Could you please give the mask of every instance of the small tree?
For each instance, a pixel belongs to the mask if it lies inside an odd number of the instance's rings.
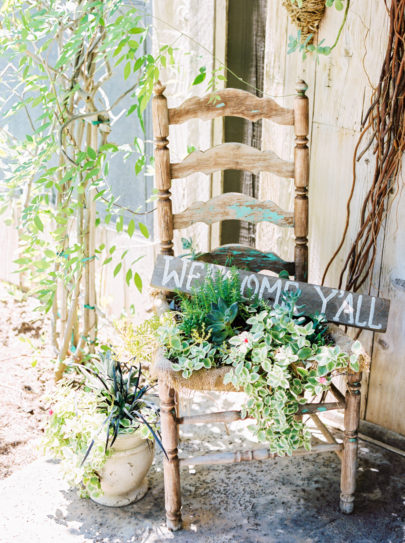
[[[9,0],[4,2],[0,15],[0,55],[8,60],[7,83],[15,101],[7,116],[23,110],[27,117],[27,132],[23,139],[16,139],[7,128],[1,128],[0,143],[6,171],[2,190],[3,210],[10,209],[10,203],[20,207],[19,238],[20,242],[19,271],[24,273],[43,310],[51,311],[53,319],[52,340],[59,357],[58,378],[64,370],[63,362],[71,349],[79,358],[85,347],[93,348],[97,331],[95,272],[95,257],[103,258],[105,264],[111,263],[114,246],[106,255],[104,245],[96,247],[95,232],[101,220],[97,215],[96,200],[103,201],[106,207],[105,224],[116,214],[116,231],[124,231],[122,210],[111,192],[106,179],[111,157],[123,151],[110,140],[111,126],[117,106],[126,95],[133,99],[127,115],[134,114],[142,128],[144,112],[152,93],[153,85],[159,76],[159,68],[173,61],[173,49],[164,45],[155,57],[142,51],[150,28],[137,8],[126,5],[123,1],[51,0]],[[104,87],[118,65],[128,86],[112,104]],[[137,153],[136,174],[147,164],[142,143],[137,139],[133,145],[125,145],[125,152]],[[131,281],[141,290],[142,282],[138,273],[130,268],[125,279]],[[132,218],[125,229],[130,237],[135,233],[136,224]],[[148,237],[147,228],[141,223],[140,231]],[[83,310],[79,310],[79,301],[83,295]]]

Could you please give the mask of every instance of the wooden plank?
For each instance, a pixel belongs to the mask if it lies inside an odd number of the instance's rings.
[[[182,162],[171,164],[171,178],[183,178],[197,172],[208,174],[221,170],[245,170],[257,174],[263,171],[270,172],[284,178],[290,178],[294,177],[294,163],[281,159],[272,151],[261,151],[248,145],[237,143],[224,143],[204,151],[194,151],[187,156]]]
[[[249,92],[238,89],[225,89],[200,97],[194,97],[190,98],[184,102],[178,107],[169,109],[169,120],[170,124],[177,124],[182,123],[192,118],[199,118],[203,120],[208,120],[223,116],[236,116],[244,118],[251,121],[256,121],[262,118],[269,119],[278,124],[285,125],[293,125],[294,119],[292,110],[281,106],[271,98],[259,98]]]
[[[253,248],[237,244],[228,244],[217,248],[210,252],[198,256],[197,260],[209,263],[228,266],[234,266],[240,269],[247,269],[254,272],[259,272],[263,270],[267,270],[279,273],[284,270],[288,272],[291,277],[295,272],[295,262],[289,262],[282,259],[277,255],[271,252],[266,253]]]
[[[391,299],[391,309],[389,325],[386,335],[374,336],[372,370],[370,376],[367,406],[366,411],[366,420],[382,426],[405,436],[405,396],[404,392],[405,374],[405,258],[405,191],[400,192],[393,202],[387,222],[385,233],[385,240],[380,282],[380,293]],[[398,181],[398,186],[402,187],[405,182],[405,156],[402,167],[402,173]]]
[[[248,197],[239,193],[226,193],[220,195],[205,202],[195,202],[183,212],[174,215],[174,229],[180,229],[185,228],[193,224],[200,222],[207,224],[211,224],[220,221],[233,219],[246,221],[252,223],[256,223],[264,221],[269,221],[281,227],[292,227],[294,224],[294,213],[283,211],[274,203],[270,201],[260,201],[254,198]]]
[[[257,296],[262,299],[268,300],[270,304],[278,304],[283,290],[301,290],[300,302],[304,307],[305,314],[309,314],[317,312],[324,313],[328,321],[364,329],[369,329],[375,332],[384,332],[387,326],[389,307],[389,300],[306,283],[278,278],[252,272],[240,270],[241,288],[242,295],[249,297]],[[177,258],[166,255],[158,255],[151,282],[152,286],[169,290],[178,290],[189,293],[203,281],[205,277],[218,271],[223,274],[229,272],[230,268],[181,258]]]
[[[180,459],[180,466],[189,465],[201,465],[224,464],[230,464],[253,461],[260,460],[274,459],[278,457],[277,453],[272,453],[267,449],[258,449],[254,450],[238,451],[234,452],[212,453],[204,455]],[[341,451],[344,445],[332,443],[333,444],[321,444],[312,446],[311,450],[302,449],[298,449],[292,452],[292,456],[300,456],[337,451]]]

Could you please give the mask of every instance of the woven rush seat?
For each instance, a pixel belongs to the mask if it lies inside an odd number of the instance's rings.
[[[175,371],[172,367],[172,362],[165,357],[162,350],[158,349],[155,354],[151,370],[153,377],[166,382],[171,387],[177,391],[181,390],[238,392],[231,383],[224,385],[223,380],[225,376],[234,366],[226,365],[217,368],[203,369],[193,372],[189,378],[184,378],[181,371]],[[329,324],[327,332],[337,346],[348,355],[352,354],[351,349],[354,340],[346,334],[335,324]],[[363,348],[363,353],[360,360],[361,367],[367,367],[369,362],[369,357]]]

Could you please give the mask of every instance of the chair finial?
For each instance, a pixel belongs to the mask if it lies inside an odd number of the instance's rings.
[[[297,81],[297,83],[296,90],[299,95],[304,96],[308,88],[308,86],[304,80],[301,79]]]
[[[153,88],[155,96],[156,95],[162,95],[166,88],[166,86],[162,85],[161,81],[159,79],[155,84]]]

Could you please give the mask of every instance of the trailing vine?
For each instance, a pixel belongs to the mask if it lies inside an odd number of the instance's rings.
[[[356,166],[371,146],[375,158],[375,165],[373,179],[362,206],[360,217],[360,227],[347,255],[339,276],[339,289],[343,284],[346,290],[358,291],[373,273],[377,252],[377,241],[390,207],[390,194],[399,192],[398,183],[405,145],[405,0],[392,0],[389,9],[386,1],[390,24],[386,52],[378,84],[371,97],[371,104],[362,122],[360,135],[355,150],[353,160],[353,181],[347,207],[346,225],[340,242],[325,270],[322,281],[324,281],[332,263],[340,252],[346,239],[351,216],[350,207],[356,184]]]

